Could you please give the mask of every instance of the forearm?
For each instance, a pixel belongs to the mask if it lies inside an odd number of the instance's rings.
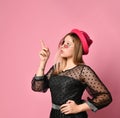
[[[45,62],[41,62],[35,75],[32,80],[32,90],[40,92],[46,92],[48,88],[48,83],[46,79],[46,76],[44,76],[44,71],[46,63]]]
[[[43,76],[44,75],[45,65],[46,67],[46,62],[40,62],[40,64],[37,71],[36,76]]]

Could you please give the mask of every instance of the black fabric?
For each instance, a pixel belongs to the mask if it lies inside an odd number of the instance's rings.
[[[50,114],[50,118],[88,118],[88,116],[86,112],[76,113],[78,114],[72,114],[66,115],[60,112],[60,110],[56,110],[52,109]]]
[[[32,83],[32,88],[35,88],[32,90],[39,91],[46,91],[49,87],[51,92],[52,101],[54,104],[61,105],[67,102],[67,100],[73,100],[78,104],[79,104],[83,103],[82,96],[85,89],[86,89],[92,98],[88,98],[88,101],[93,104],[93,105],[99,109],[100,109],[106,106],[111,103],[112,99],[110,92],[107,89],[95,73],[89,66],[85,65],[78,65],[73,68],[62,72],[56,75],[54,75],[52,74],[53,70],[53,68],[50,69],[48,73],[44,76],[44,80],[42,81],[35,80],[35,78],[33,78]],[[61,114],[61,112],[57,110],[57,111],[52,109],[51,113],[50,118],[87,118],[86,112],[81,113],[72,115],[67,115]]]
[[[52,97],[52,101],[54,104],[61,105],[67,102],[67,100],[73,100],[77,103],[79,103],[77,104],[81,103],[81,97],[85,88],[81,83],[81,82],[72,78],[65,76],[52,76],[49,81],[49,85]]]

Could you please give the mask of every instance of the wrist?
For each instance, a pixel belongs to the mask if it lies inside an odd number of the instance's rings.
[[[85,103],[78,105],[78,108],[79,112],[82,112],[90,110],[90,107]]]
[[[48,61],[41,60],[40,63],[41,65],[45,65],[47,62]]]
[[[78,113],[81,112],[82,112],[82,108],[81,104],[79,105],[78,105],[77,109]]]

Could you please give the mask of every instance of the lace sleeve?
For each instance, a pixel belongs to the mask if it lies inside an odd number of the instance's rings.
[[[82,73],[82,78],[84,83],[85,83],[87,87],[86,89],[88,93],[89,93],[92,98],[89,98],[88,96],[88,103],[92,105],[93,106],[94,106],[98,109],[100,109],[108,105],[112,102],[112,98],[110,93],[106,87],[96,74],[89,66],[84,66],[81,75]]]
[[[53,69],[53,65],[46,74],[42,76],[36,76],[36,73],[32,80],[31,85],[32,90],[38,92],[46,92],[49,87],[49,82],[48,84],[51,73],[52,75]]]

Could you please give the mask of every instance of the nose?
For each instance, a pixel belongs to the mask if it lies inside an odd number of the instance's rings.
[[[63,44],[62,46],[61,44],[61,48],[68,48],[68,45],[67,44]]]

